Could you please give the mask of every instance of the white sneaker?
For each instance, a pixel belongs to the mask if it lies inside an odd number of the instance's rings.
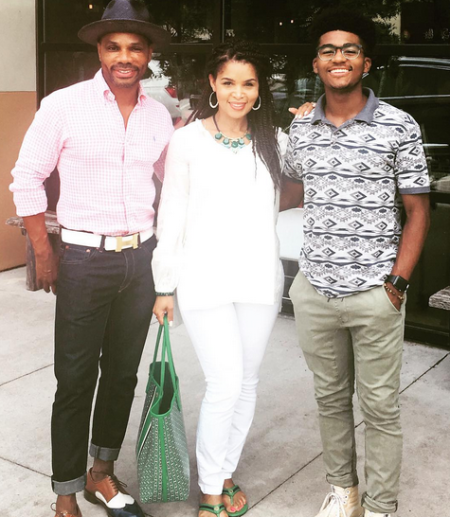
[[[365,512],[364,517],[391,517],[391,514],[383,513],[376,513],[365,509]]]
[[[316,517],[363,517],[364,509],[360,506],[358,492],[358,487],[341,488],[341,487],[331,485],[331,491],[327,494],[320,510]]]

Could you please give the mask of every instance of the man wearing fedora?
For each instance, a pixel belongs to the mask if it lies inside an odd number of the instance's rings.
[[[75,494],[84,489],[87,501],[103,505],[110,517],[143,517],[142,510],[114,475],[114,462],[118,457],[127,426],[137,380],[137,371],[149,327],[155,296],[151,267],[152,253],[156,243],[153,234],[155,187],[152,177],[155,172],[162,179],[165,150],[173,131],[170,115],[162,105],[146,96],[139,83],[146,70],[154,49],[161,49],[170,42],[170,36],[166,31],[152,23],[145,5],[137,0],[113,0],[108,5],[101,20],[84,26],[78,34],[82,40],[97,47],[101,68],[92,79],[52,93],[45,99],[25,137],[13,174],[12,190],[18,215],[22,216],[35,253],[37,281],[46,291],[57,291],[55,326],[55,371],[57,386],[52,416],[52,487],[56,494],[55,517],[81,517]],[[61,229],[61,247],[59,258],[54,257],[48,239],[44,217],[47,201],[43,184],[57,165],[61,182],[57,214]],[[94,459],[92,468],[86,473],[90,422],[93,399],[98,377],[99,363],[101,372],[95,404],[89,452]]]

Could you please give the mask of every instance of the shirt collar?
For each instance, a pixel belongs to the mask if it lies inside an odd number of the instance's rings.
[[[93,79],[94,85],[97,91],[103,96],[105,100],[110,101],[115,101],[115,96],[109,87],[103,76],[102,69],[98,70]],[[137,106],[145,105],[150,101],[144,90],[141,83],[139,83],[139,88]]]
[[[354,120],[365,122],[369,124],[373,121],[375,111],[379,105],[379,100],[371,89],[367,88],[363,88],[363,92],[367,97],[367,101],[364,107],[353,119]],[[314,114],[311,120],[311,125],[321,121],[325,122],[327,120],[325,114],[325,106],[326,98],[324,93],[318,100],[314,112]]]

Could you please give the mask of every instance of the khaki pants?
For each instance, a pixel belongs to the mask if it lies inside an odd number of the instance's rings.
[[[299,339],[308,366],[314,375],[315,396],[318,404],[320,428],[328,483],[342,487],[354,486],[358,484],[352,399],[355,382],[360,406],[365,424],[365,471],[367,490],[363,497],[363,506],[376,513],[392,513],[396,511],[401,463],[402,439],[399,404],[399,391],[403,341],[405,306],[399,311],[392,305],[383,286],[346,297],[330,299],[318,293],[300,271],[289,292],[294,308]]]

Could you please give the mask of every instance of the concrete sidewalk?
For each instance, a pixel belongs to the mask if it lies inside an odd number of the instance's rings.
[[[1,517],[54,517],[49,505],[55,498],[50,487],[50,417],[55,385],[53,373],[53,336],[54,297],[43,292],[32,293],[25,290],[25,269],[0,273],[0,478]],[[313,517],[317,512],[327,491],[321,454],[321,446],[311,377],[296,341],[294,321],[289,317],[279,316],[262,368],[257,413],[235,480],[246,489],[251,507],[248,517]],[[450,516],[450,357],[448,351],[405,342],[401,402],[405,439],[403,468],[398,517]],[[145,510],[154,517],[195,517],[198,497],[194,449],[197,418],[204,388],[203,376],[184,327],[180,326],[172,331],[173,350],[180,380],[189,447],[191,454],[192,486],[190,499],[186,502],[145,506]],[[118,477],[127,482],[130,493],[137,494],[134,453],[135,440],[143,402],[149,364],[157,328],[152,324],[139,374],[139,382],[127,435],[117,466]],[[103,510],[88,503],[80,496],[79,501],[84,517],[106,517]],[[357,432],[360,460],[360,478],[363,479],[363,425],[358,424]],[[362,422],[358,413],[355,421]]]

